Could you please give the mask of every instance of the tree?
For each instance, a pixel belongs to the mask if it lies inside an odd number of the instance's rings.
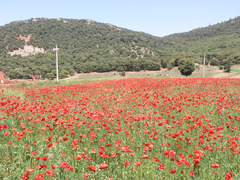
[[[120,65],[117,69],[118,72],[120,72],[124,71],[124,68],[121,66]]]
[[[24,74],[23,71],[23,69],[21,68],[15,68],[14,70],[16,75],[16,79],[22,79]]]
[[[231,65],[229,64],[225,64],[224,67],[224,71],[230,73],[231,69]]]
[[[125,76],[125,71],[123,71],[119,74],[122,76]]]
[[[51,80],[55,78],[53,77],[55,77],[53,73],[48,73],[47,72],[46,77]]]
[[[150,60],[149,62],[148,60],[148,65],[147,70],[160,70],[161,66],[160,63],[156,62]]]
[[[34,75],[41,75],[41,72],[38,70],[37,69],[34,73]]]
[[[210,61],[210,64],[213,66],[219,66],[220,65],[220,61],[216,58],[212,58]]]
[[[187,76],[191,75],[194,70],[195,70],[195,66],[193,62],[189,61],[185,61],[180,67],[180,70],[181,74]]]
[[[179,56],[175,58],[173,63],[173,67],[174,65],[176,67],[181,65],[181,62],[182,64],[184,60],[183,57]]]
[[[59,73],[59,77],[62,78],[67,77],[69,73],[67,72],[69,71],[63,70]]]
[[[167,69],[170,70],[173,68],[173,61],[169,61],[167,64]]]
[[[11,69],[9,72],[9,78],[12,79],[16,79],[16,75],[15,70]]]
[[[88,73],[92,72],[93,68],[92,64],[90,62],[86,62],[86,64],[85,62],[82,68],[82,70],[84,73]]]
[[[167,68],[167,61],[166,60],[162,60],[161,63],[162,68]]]
[[[69,73],[70,73],[71,76],[73,76],[75,72],[75,70],[74,69],[70,69]]]

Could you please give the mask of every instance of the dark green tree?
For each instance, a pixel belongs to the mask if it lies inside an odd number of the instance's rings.
[[[46,75],[46,79],[47,78],[51,80],[53,80],[55,77],[53,73],[47,73]]]
[[[62,78],[64,78],[68,76],[69,73],[67,72],[69,71],[63,70],[59,73],[59,77]]]
[[[195,69],[195,66],[193,62],[187,60],[187,61],[184,62],[180,67],[180,71],[182,75],[189,76],[192,74]]]
[[[8,74],[10,79],[16,79],[16,75],[15,70],[11,69]]]
[[[75,72],[75,70],[74,69],[70,69],[69,73],[70,73],[71,76],[73,76]]]
[[[220,65],[220,61],[216,58],[212,58],[210,61],[210,64],[213,66],[219,66]]]
[[[224,71],[230,73],[231,69],[231,65],[229,64],[225,64],[224,67]]]

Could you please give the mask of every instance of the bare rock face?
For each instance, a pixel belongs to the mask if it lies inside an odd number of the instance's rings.
[[[43,48],[33,47],[31,44],[30,46],[26,45],[25,44],[24,49],[20,49],[20,48],[17,50],[12,51],[14,52],[9,52],[9,53],[11,56],[16,55],[26,56],[30,55],[34,55],[40,53],[45,53],[44,49]]]
[[[195,63],[195,67],[198,71],[200,69],[200,65],[197,63]]]
[[[87,24],[90,25],[94,25],[94,21],[92,20],[87,20]]]
[[[114,50],[109,50],[108,55],[110,56],[114,54],[115,53]]]
[[[30,42],[30,35],[26,36],[23,36],[21,35],[16,38],[18,39],[25,40],[25,44],[24,49],[19,48],[18,50],[14,50],[13,52],[9,52],[9,53],[11,56],[16,55],[26,56],[30,55],[34,55],[40,53],[45,53],[45,52],[43,48],[33,47],[32,45],[28,46],[27,43],[29,40]]]
[[[110,27],[113,28],[115,26],[111,24],[106,24]]]

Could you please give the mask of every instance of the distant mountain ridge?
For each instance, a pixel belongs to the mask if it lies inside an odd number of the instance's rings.
[[[159,66],[171,68],[178,65],[178,61],[187,59],[202,64],[203,53],[207,54],[207,61],[214,65],[223,65],[228,62],[235,64],[240,62],[240,16],[225,22],[203,28],[199,28],[185,33],[178,33],[163,37],[157,37],[146,33],[133,31],[110,24],[100,23],[90,20],[62,19],[33,18],[25,21],[16,21],[4,26],[0,26],[0,71],[7,73],[14,68],[19,75],[18,77],[27,77],[31,74],[41,74],[45,76],[49,73],[55,74],[54,69],[55,58],[53,49],[57,44],[59,48],[60,70],[68,71],[73,70],[77,72],[92,71],[104,72],[114,70],[133,70],[137,71],[142,69],[157,70]],[[24,52],[28,55],[23,46],[28,47],[32,47],[33,51],[30,56],[21,57],[20,55],[9,56],[15,54],[11,52]],[[38,52],[33,49],[38,50],[42,48],[42,50]],[[43,52],[45,54],[35,54]]]

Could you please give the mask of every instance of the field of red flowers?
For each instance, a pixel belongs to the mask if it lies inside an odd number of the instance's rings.
[[[15,87],[0,89],[0,179],[33,179],[37,180],[50,179],[96,179],[135,179],[163,179],[167,180],[174,179],[227,179],[240,179],[240,145],[239,141],[240,115],[240,79],[122,79],[75,85],[36,87]],[[24,98],[19,98],[18,95],[10,96],[5,93],[9,89],[23,94]]]

